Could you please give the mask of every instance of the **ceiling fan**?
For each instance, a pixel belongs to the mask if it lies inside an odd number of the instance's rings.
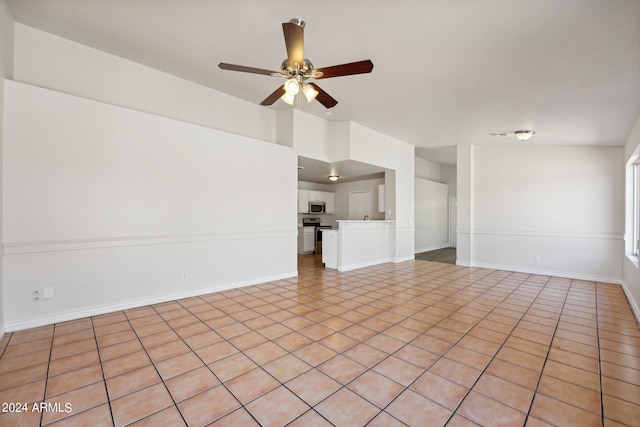
[[[360,61],[316,69],[310,61],[304,57],[304,32],[305,22],[298,18],[293,18],[290,22],[282,24],[287,53],[287,57],[282,63],[280,71],[275,71],[225,63],[219,63],[219,69],[244,72],[287,78],[286,82],[277,89],[260,103],[266,106],[271,105],[280,98],[292,106],[295,98],[301,89],[308,102],[315,99],[328,109],[334,107],[338,102],[316,84],[308,80],[313,79],[320,79],[367,73],[371,72],[374,64],[369,60]]]

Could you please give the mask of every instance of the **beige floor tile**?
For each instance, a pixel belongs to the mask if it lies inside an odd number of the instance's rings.
[[[49,397],[54,396],[79,388],[98,382],[103,381],[103,375],[101,367],[98,363],[87,367],[74,370],[55,376],[49,376],[47,383],[46,396]]]
[[[488,373],[484,373],[473,387],[473,391],[477,392],[494,400],[504,404],[524,413],[528,412],[534,395],[534,391]]]
[[[410,389],[422,395],[452,411],[456,409],[460,403],[468,393],[469,389],[453,382],[438,375],[429,372],[425,372],[411,385]]]
[[[542,375],[537,391],[537,393],[547,396],[599,415],[601,414],[601,402],[600,393],[584,387],[546,375]]]
[[[219,419],[211,424],[210,423],[210,427],[234,427],[238,426],[249,427],[260,427],[253,417],[243,408],[240,408],[232,412]]]
[[[148,416],[134,423],[130,424],[130,426],[137,427],[186,427],[186,423],[184,421],[182,416],[176,406],[172,406]]]
[[[406,390],[384,410],[406,424],[410,426],[424,425],[443,426],[451,415],[451,411],[419,394],[411,390]]]
[[[256,419],[262,426],[281,426],[287,424],[309,410],[309,406],[303,402],[300,398],[284,387],[280,386],[274,390],[249,403],[246,408]]]
[[[112,401],[112,412],[116,427],[127,425],[167,408],[173,405],[173,401],[163,384],[156,384],[119,398]]]
[[[255,399],[280,386],[280,383],[264,370],[260,368],[256,368],[225,383],[226,386],[241,403],[246,405],[246,404]]]
[[[111,419],[111,414],[109,409],[109,405],[105,403],[99,406],[93,408],[65,418],[51,424],[48,424],[47,427],[84,427],[90,425],[93,427],[113,427],[113,423]]]
[[[523,425],[526,418],[526,414],[476,392],[471,391],[460,406],[457,413],[474,422],[482,426],[490,425],[498,427],[503,426],[510,426]]]
[[[155,364],[155,367],[164,381],[180,374],[199,368],[205,365],[195,353],[189,352],[162,361]]]
[[[47,411],[43,412],[42,417],[42,424],[45,425],[70,416],[76,415],[84,411],[106,403],[108,400],[105,385],[102,381],[94,384],[80,388],[55,396],[46,399],[44,402],[57,407],[61,410]]]
[[[220,384],[220,382],[210,370],[206,367],[203,367],[190,371],[167,380],[165,383],[175,402],[180,402],[203,392]]]
[[[536,394],[533,403],[530,414],[537,419],[553,425],[558,425],[570,427],[594,427],[602,425],[602,417],[595,414],[570,405],[544,395]]]
[[[219,385],[195,396],[178,403],[178,407],[190,427],[202,427],[227,415],[241,406],[234,396],[221,385]]]
[[[287,388],[292,391],[309,405],[314,406],[338,390],[342,385],[317,369],[312,369],[298,376],[286,384]]]
[[[319,404],[314,409],[333,424],[338,426],[350,426],[365,425],[378,414],[379,410],[376,406],[361,397],[347,388],[341,388],[341,389]]]
[[[384,408],[388,404],[404,390],[403,386],[376,372],[372,371],[367,371],[349,384],[348,388],[380,408]]]
[[[110,378],[106,381],[110,399],[113,400],[126,395],[158,383],[162,381],[156,370],[152,365],[147,365],[147,366]]]

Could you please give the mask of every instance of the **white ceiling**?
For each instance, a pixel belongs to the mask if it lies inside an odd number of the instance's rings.
[[[324,162],[300,156],[298,158],[298,179],[301,181],[314,182],[326,184],[334,184],[359,180],[369,179],[384,178],[385,169],[372,165],[350,160],[343,161],[329,164]],[[331,182],[327,179],[329,175],[335,175],[339,176],[339,180],[335,182]]]
[[[321,2],[273,0],[90,0],[8,0],[16,21],[182,77],[258,104],[282,82],[278,78],[219,70],[217,63],[223,62],[277,70],[286,55],[281,24],[298,15],[305,20],[305,54],[317,68],[371,58],[375,66],[371,74],[320,80],[318,84],[340,102],[327,117],[321,104],[301,102],[298,108],[330,120],[351,120],[419,147],[438,147],[462,144],[517,143],[515,139],[498,141],[487,134],[533,128],[537,134],[527,144],[622,146],[640,109],[640,0],[477,0],[455,1],[431,0],[326,0]],[[291,108],[280,100],[272,108]]]

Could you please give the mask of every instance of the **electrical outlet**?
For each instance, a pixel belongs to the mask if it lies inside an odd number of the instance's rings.
[[[541,256],[539,255],[535,255],[535,260],[536,262],[540,262],[541,260]]]
[[[41,295],[40,291],[36,289],[37,290],[32,290],[32,301],[35,302],[39,302],[41,297]]]
[[[188,273],[187,271],[183,271],[182,276],[183,279],[188,279]]]

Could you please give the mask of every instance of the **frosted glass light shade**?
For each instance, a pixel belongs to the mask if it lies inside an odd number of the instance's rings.
[[[294,78],[290,78],[285,82],[284,87],[286,93],[295,96],[299,91],[300,87],[298,81]]]
[[[284,102],[290,105],[293,105],[295,97],[295,94],[291,94],[284,92],[286,93],[282,95],[281,98]]]
[[[319,93],[318,91],[313,88],[314,87],[309,84],[304,84],[303,88],[302,89],[305,96],[308,102],[310,102],[314,100]]]

